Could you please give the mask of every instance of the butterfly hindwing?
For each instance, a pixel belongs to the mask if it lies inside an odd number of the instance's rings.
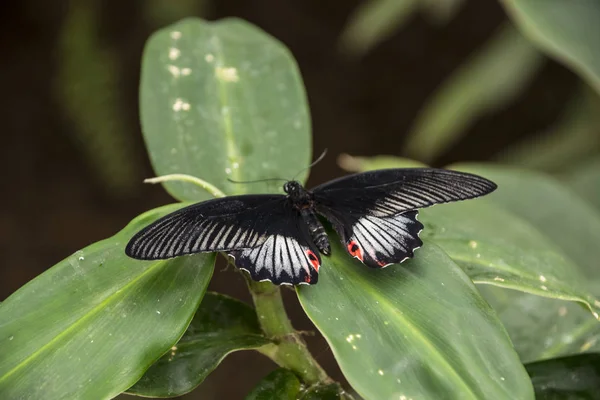
[[[320,259],[306,228],[299,214],[293,207],[289,199],[282,195],[246,195],[221,198],[192,205],[167,215],[144,228],[133,237],[126,247],[126,254],[134,258],[147,260],[168,258],[200,252],[225,251],[234,257],[236,266],[249,271],[253,278],[259,280],[269,280],[278,284],[316,283]]]
[[[254,280],[260,281],[267,280],[277,284],[317,284],[319,267],[321,262],[318,251],[305,233],[300,228],[294,232],[290,232],[286,235],[271,235],[264,243],[257,247],[232,251],[228,252],[234,259],[237,267],[248,271]],[[295,235],[288,234],[295,233]]]
[[[343,177],[316,187],[313,191],[317,211],[328,219],[333,225],[350,255],[359,259],[366,265],[374,268],[383,267],[393,263],[399,263],[413,256],[414,250],[422,245],[418,235],[424,226],[417,220],[417,209],[440,203],[469,199],[481,196],[494,190],[497,186],[487,179],[471,174],[445,170],[425,168],[393,169],[372,171]]]

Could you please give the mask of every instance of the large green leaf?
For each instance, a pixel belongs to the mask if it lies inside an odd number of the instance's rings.
[[[600,399],[600,354],[586,354],[542,361],[526,365],[526,368],[531,377],[537,400],[596,400]]]
[[[600,323],[589,315],[588,311],[576,303],[543,297],[487,285],[480,285],[478,288],[490,305],[495,309],[507,330],[520,357],[523,362],[529,362],[561,356],[593,351],[600,352]]]
[[[288,179],[309,164],[311,147],[310,123],[304,90],[295,61],[284,46],[252,25],[237,19],[226,19],[215,23],[196,19],[186,19],[154,34],[145,49],[142,67],[140,103],[142,128],[152,163],[157,174],[185,173],[204,179],[228,193],[272,192],[281,190],[279,182],[265,182],[246,185],[230,183],[227,179],[244,180],[279,177]],[[165,186],[173,196],[181,200],[197,200],[207,197],[202,190],[192,185],[169,181]]]
[[[522,92],[541,66],[543,59],[542,54],[538,51],[510,25],[502,27],[486,46],[473,56],[445,81],[420,112],[407,140],[405,152],[409,155],[423,161],[429,161],[433,159],[459,140],[471,123],[485,113],[505,105]]]
[[[215,293],[207,293],[202,301],[201,305],[184,335],[176,345],[150,368],[145,374],[128,392],[134,394],[150,397],[174,397],[187,393],[199,385],[219,364],[229,353],[239,350],[255,349],[272,342],[263,336],[254,310],[246,304],[232,298]]]
[[[530,225],[496,205],[482,199],[443,205],[421,210],[420,219],[425,226],[421,236],[430,239],[440,246],[455,262],[459,263],[475,283],[499,286],[559,299],[577,301],[588,307],[596,317],[600,314],[600,304],[592,294],[584,277],[577,266],[563,256],[562,251]]]
[[[506,209],[530,223],[552,241],[559,248],[582,268],[583,272],[588,276],[593,278],[598,276],[598,269],[600,265],[600,247],[598,243],[600,236],[600,213],[559,182],[544,174],[528,170],[490,165],[468,164],[455,164],[451,168],[478,174],[488,178],[497,183],[500,188],[486,198]]]
[[[556,0],[503,0],[502,2],[510,15],[529,39],[547,53],[565,64],[578,73],[600,92],[600,37],[600,3],[596,0],[576,0],[572,1]]]
[[[464,272],[433,243],[427,241],[413,259],[401,265],[395,265],[382,269],[370,269],[348,256],[341,245],[333,241],[332,256],[325,258],[320,271],[319,284],[314,287],[301,287],[297,289],[302,306],[316,326],[326,338],[344,374],[354,389],[366,399],[414,398],[477,399],[515,398],[522,399],[534,398],[531,383],[510,343],[508,336],[494,312],[482,298]]]
[[[138,380],[149,366],[177,342],[185,330],[203,296],[213,271],[214,255],[206,254],[161,261],[139,261],[128,258],[124,253],[124,247],[133,233],[164,214],[182,206],[176,205],[153,210],[138,217],[115,236],[87,247],[54,266],[16,292],[0,305],[0,399],[80,398],[91,399],[110,398],[125,390]]]
[[[600,157],[597,157],[569,170],[566,174],[562,176],[564,183],[568,185],[578,194],[592,205],[593,205],[598,212],[600,212]]]
[[[251,392],[246,398],[246,400],[270,400],[274,399],[283,400],[296,400],[300,390],[300,382],[293,372],[284,368],[280,368],[275,370],[265,377]]]

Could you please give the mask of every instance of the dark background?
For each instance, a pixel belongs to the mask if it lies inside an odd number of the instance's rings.
[[[123,128],[117,138],[109,135],[99,147],[105,154],[99,162],[92,162],[84,131],[93,131],[93,121],[83,122],[66,104],[60,85],[65,81],[65,50],[61,50],[64,24],[77,2],[30,0],[0,2],[0,117],[3,141],[0,147],[1,192],[0,223],[0,301],[34,277],[80,248],[114,234],[135,216],[148,209],[174,201],[158,186],[143,185],[143,178],[154,176],[144,149],[139,124],[137,97],[141,54],[145,40],[156,29],[172,20],[151,20],[144,1],[101,1],[93,12],[95,41],[112,55],[116,84],[110,95],[118,104],[118,117]],[[404,135],[427,98],[474,51],[481,46],[507,17],[496,1],[468,0],[455,17],[442,27],[429,23],[423,15],[415,14],[400,30],[359,59],[343,57],[337,50],[337,38],[358,0],[301,1],[283,0],[222,0],[198,4],[194,14],[211,20],[233,15],[252,22],[287,45],[297,59],[307,90],[313,121],[315,154],[328,147],[330,155],[311,172],[309,187],[344,173],[336,165],[336,156],[342,153],[358,155],[401,154]],[[575,89],[577,78],[561,66],[549,60],[523,94],[506,108],[476,121],[462,140],[434,162],[435,167],[459,160],[486,160],[507,145],[551,125]],[[232,354],[190,399],[203,392],[202,398],[241,398],[274,364],[254,352]],[[242,277],[233,270],[219,267],[209,288],[250,301]],[[342,379],[323,338],[308,337],[313,352],[335,378]],[[314,330],[300,309],[291,290],[284,293],[296,328]],[[92,81],[97,76],[83,64],[80,70],[68,77],[85,76]],[[103,94],[88,90],[88,99],[102,101]],[[119,165],[128,172],[120,178]]]

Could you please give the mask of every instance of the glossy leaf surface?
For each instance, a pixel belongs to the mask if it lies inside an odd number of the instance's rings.
[[[600,354],[594,353],[547,360],[529,364],[525,366],[530,375],[535,389],[536,399],[541,400],[581,400],[600,399]]]
[[[600,30],[600,2],[593,0],[566,1],[562,0],[502,0],[506,10],[522,31],[530,40],[551,56],[562,62],[579,74],[600,92]]]
[[[587,310],[576,303],[555,299],[547,298],[488,285],[479,285],[478,288],[482,295],[497,312],[507,330],[520,357],[523,362],[530,362],[562,356],[596,351],[600,353],[600,324]],[[593,286],[600,289],[600,283]]]
[[[59,263],[20,289],[0,305],[0,399],[31,398],[111,398],[125,390],[138,380],[149,366],[178,341],[185,330],[204,294],[213,271],[214,255],[205,254],[160,261],[139,261],[128,258],[124,252],[124,245],[137,230],[161,216],[180,207],[176,205],[163,207],[141,215],[115,236],[87,247]]]
[[[174,397],[187,393],[196,387],[216,368],[226,355],[234,351],[251,349],[255,349],[271,342],[262,335],[255,311],[248,305],[232,298],[215,293],[207,293],[187,330],[184,335],[176,345],[150,368],[145,374],[128,392],[148,397]]]
[[[198,177],[215,185],[228,194],[276,192],[281,191],[281,183],[273,181],[246,185],[230,183],[227,179],[248,180],[279,177],[289,178],[310,164],[311,141],[309,116],[303,85],[295,62],[287,49],[276,40],[250,24],[236,19],[227,19],[216,22],[209,22],[197,19],[187,19],[156,32],[146,45],[142,66],[140,103],[142,127],[151,160],[157,175],[183,173]],[[208,198],[204,191],[190,184],[170,182],[165,187],[178,200],[195,200]],[[306,171],[300,178],[308,176]]]
[[[474,282],[480,284],[489,284],[518,290],[543,296],[580,302],[591,310],[596,316],[600,314],[600,303],[590,291],[587,281],[577,266],[564,256],[562,250],[526,222],[484,199],[440,205],[420,211],[420,220],[426,226],[420,237],[430,239],[440,246],[455,261],[460,265]]]
[[[274,399],[287,400],[296,400],[300,389],[300,382],[293,372],[286,369],[280,368],[275,370],[265,377],[251,392],[246,398],[246,400],[270,400]]]
[[[426,242],[423,248],[417,251],[415,259],[379,270],[370,269],[346,255],[338,241],[333,241],[332,256],[323,259],[318,286],[297,288],[300,301],[308,315],[327,340],[346,378],[359,395],[367,399],[410,398],[534,398],[531,384],[500,322],[493,311],[481,297],[470,280],[455,263],[431,242]]]
[[[492,180],[500,187],[486,198],[528,222],[547,237],[571,259],[576,262],[586,276],[594,278],[597,274],[600,257],[600,247],[597,242],[600,237],[600,214],[593,208],[560,182],[544,174],[522,169],[490,165],[474,164],[454,164],[451,168],[481,175]]]

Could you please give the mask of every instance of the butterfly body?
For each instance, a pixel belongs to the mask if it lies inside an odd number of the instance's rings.
[[[331,255],[331,248],[328,235],[318,215],[329,221],[349,254],[371,268],[381,268],[413,257],[414,251],[422,245],[419,235],[424,226],[417,220],[418,209],[436,204],[478,197],[495,190],[496,184],[476,175],[437,169],[418,168],[380,170],[346,176],[308,190],[296,181],[287,181],[283,188],[286,195],[273,194],[232,196],[211,200],[186,207],[157,220],[133,236],[126,248],[126,254],[136,259],[163,259],[200,252],[224,251],[234,258],[236,266],[249,272],[254,280],[267,280],[277,284],[313,284],[317,282],[321,260],[319,254]]]

